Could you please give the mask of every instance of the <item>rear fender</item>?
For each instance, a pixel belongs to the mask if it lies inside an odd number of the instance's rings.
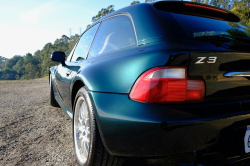
[[[74,109],[73,111],[74,105],[74,101],[75,95],[76,95],[78,90],[82,87],[84,86],[87,90],[88,91],[88,95],[89,95],[92,106],[95,116],[95,117],[97,124],[100,135],[103,143],[107,150],[109,150],[106,144],[106,140],[104,138],[102,130],[100,123],[100,121],[95,104],[91,91],[89,90],[90,84],[86,78],[82,75],[76,75],[74,78],[70,87],[72,103],[72,111],[74,115]],[[82,84],[83,85],[79,86],[79,80]],[[78,86],[80,87],[74,87],[77,86]],[[78,89],[73,89],[76,88]],[[78,85],[76,85],[77,83]],[[77,92],[74,92],[75,91]]]

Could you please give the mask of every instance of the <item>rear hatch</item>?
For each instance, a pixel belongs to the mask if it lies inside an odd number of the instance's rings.
[[[218,52],[191,52],[191,56],[189,65],[188,72],[189,77],[201,78],[205,81],[206,87],[206,95],[205,100],[226,100],[233,99],[231,100],[240,99],[250,99],[250,53],[234,52]],[[200,61],[202,63],[197,63]]]
[[[188,75],[192,78],[199,78],[204,80],[206,85],[206,92],[205,101],[212,101],[250,99],[250,27],[240,22],[237,16],[227,11],[200,4],[181,2],[172,2],[170,3],[156,3],[154,5],[160,12],[167,22],[171,22],[170,27],[174,27],[173,31],[179,35],[180,40],[190,51],[190,59],[188,69]]]

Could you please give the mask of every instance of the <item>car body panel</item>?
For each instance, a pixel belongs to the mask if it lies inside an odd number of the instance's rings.
[[[84,77],[84,82],[87,87],[90,91],[106,92],[113,93],[129,93],[133,85],[140,74],[149,69],[157,66],[161,66],[167,64],[172,65],[184,65],[184,66],[188,64],[189,54],[188,50],[184,46],[178,42],[173,40],[169,40],[136,47],[124,49],[116,52],[107,54],[95,59],[82,69],[80,75]],[[101,80],[96,82],[96,79]]]
[[[124,94],[115,94],[107,93],[89,92],[97,115],[101,133],[106,146],[111,154],[119,156],[128,156],[147,157],[172,155],[180,153],[185,153],[207,149],[212,150],[209,152],[220,152],[227,153],[227,157],[231,157],[239,153],[241,145],[237,146],[243,143],[244,136],[242,136],[242,140],[238,142],[234,142],[232,146],[229,144],[233,141],[232,132],[243,127],[245,129],[249,123],[250,113],[249,106],[245,109],[239,109],[240,105],[250,105],[250,100],[247,100],[235,102],[229,102],[214,104],[205,103],[197,104],[155,104],[141,103],[130,100],[128,95]],[[228,137],[227,141],[223,143],[225,137]],[[226,151],[231,148],[230,153]],[[237,151],[233,151],[235,147]],[[210,136],[213,138],[208,138]]]
[[[56,85],[55,78],[55,73],[54,73],[56,69],[56,67],[52,67],[50,70],[50,75],[51,77],[49,78],[53,79],[51,81],[51,86],[53,86],[53,90],[54,94],[56,100],[59,105],[70,118],[73,119],[73,113],[71,108],[64,104],[64,102],[61,97],[61,95],[60,95]]]
[[[60,95],[65,104],[69,107],[72,108],[71,97],[69,94],[71,94],[70,87],[71,83],[72,85],[72,80],[78,72],[81,67],[81,65],[79,65],[83,63],[84,62],[78,61],[80,62],[66,62],[66,64],[64,65],[61,64],[58,66],[58,70],[55,74],[56,78],[56,84],[58,88],[59,91],[61,92]],[[85,61],[84,61],[85,63],[87,62]]]

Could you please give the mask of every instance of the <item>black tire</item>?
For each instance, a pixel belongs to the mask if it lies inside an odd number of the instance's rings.
[[[106,150],[102,142],[97,125],[94,112],[93,109],[92,104],[88,95],[87,91],[84,87],[80,89],[79,90],[75,98],[74,104],[74,108],[73,127],[73,136],[75,152],[78,164],[82,166],[121,166],[123,163],[123,159],[115,157],[109,154]],[[77,145],[75,137],[75,126],[74,128],[76,118],[80,118],[75,114],[79,114],[75,110],[79,108],[75,105],[80,101],[77,100],[81,100],[83,99],[83,97],[86,102],[86,109],[88,113],[89,120],[90,136],[88,155],[86,162],[82,163],[78,157],[77,154]],[[79,121],[76,120],[76,124],[79,124]]]
[[[55,98],[52,84],[52,79],[50,74],[50,105],[54,107],[60,107]]]

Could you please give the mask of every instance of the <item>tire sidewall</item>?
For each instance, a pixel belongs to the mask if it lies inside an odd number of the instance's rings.
[[[50,74],[50,103],[52,103],[52,97],[54,97],[54,94],[52,82],[52,76]]]
[[[77,156],[76,157],[78,164],[82,166],[90,166],[93,160],[93,154],[94,144],[93,146],[94,138],[94,134],[95,128],[94,121],[93,108],[89,97],[88,94],[87,90],[83,87],[81,88],[80,88],[75,98],[73,110],[73,119],[72,124],[73,132],[73,138],[75,153],[76,154],[76,148],[74,134],[74,126],[75,112],[76,104],[80,96],[82,96],[86,102],[88,109],[89,116],[90,128],[90,137],[89,152],[88,157],[86,163],[80,163],[80,161]]]

